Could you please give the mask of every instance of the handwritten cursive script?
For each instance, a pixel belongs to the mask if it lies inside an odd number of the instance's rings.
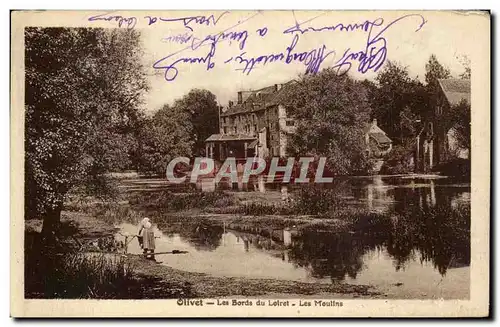
[[[267,65],[265,64],[279,62],[289,64],[296,62],[300,62],[306,66],[306,74],[314,73],[318,72],[322,63],[331,54],[335,52],[333,51],[326,52],[326,46],[322,45],[317,48],[308,51],[298,52],[293,51],[295,48],[299,39],[299,35],[295,35],[291,43],[284,52],[273,54],[262,55],[257,57],[245,58],[246,52],[244,52],[234,58],[234,61],[243,66],[243,68],[236,68],[249,76],[256,64]],[[232,57],[224,62],[227,63],[232,62]]]
[[[216,19],[213,14],[208,16],[193,16],[174,18],[168,18],[153,16],[144,16],[148,21],[148,25],[154,24],[158,22],[182,22],[185,28],[190,29],[188,30],[193,31],[191,24],[198,25],[212,26],[216,26],[220,19],[225,15],[229,13],[228,11],[222,12]]]
[[[382,67],[388,56],[388,41],[384,33],[402,20],[416,19],[418,24],[415,32],[419,31],[427,22],[421,14],[409,14],[397,18],[387,23],[381,17],[371,20],[364,20],[360,22],[347,24],[339,23],[322,26],[312,26],[312,21],[318,17],[313,18],[301,23],[297,22],[293,25],[284,29],[282,33],[292,37],[289,44],[281,51],[256,54],[251,54],[246,48],[248,42],[264,38],[268,33],[268,29],[265,25],[255,30],[237,29],[236,27],[246,21],[240,21],[235,25],[219,33],[198,37],[192,32],[171,36],[162,40],[166,42],[173,42],[181,44],[189,44],[186,48],[167,55],[156,61],[153,65],[153,69],[164,70],[165,81],[172,81],[177,78],[179,71],[177,65],[182,64],[203,64],[207,71],[221,65],[234,65],[236,70],[248,76],[255,68],[279,64],[287,65],[297,63],[305,65],[305,74],[313,74],[319,72],[326,64],[326,59],[329,58],[328,65],[337,70],[338,74],[345,74],[354,66],[359,73],[375,72]],[[307,42],[308,48],[299,50],[301,38],[310,33],[329,33],[366,33],[366,39],[361,49],[353,49],[349,47],[339,51],[327,47],[326,42],[330,38],[325,34],[325,42],[311,47]],[[237,42],[240,52],[217,61],[216,54],[217,44],[224,41]],[[187,26],[193,22],[200,24],[208,22],[214,26],[224,13],[216,18],[212,15],[208,17],[203,16],[187,17],[166,20],[175,21],[181,20],[187,29],[193,30]],[[180,52],[199,50],[203,47],[208,47],[207,51],[201,55],[191,56],[179,56]]]
[[[347,24],[339,23],[327,26],[310,26],[304,27],[303,24],[308,24],[318,17],[313,18],[301,23],[296,22],[294,25],[284,30],[282,34],[291,34],[302,35],[306,33],[325,32],[353,32],[358,31],[367,33],[366,48],[357,51],[347,47],[341,58],[337,61],[333,67],[337,69],[340,74],[348,72],[353,65],[357,62],[357,71],[361,73],[365,73],[371,70],[375,72],[382,67],[387,57],[387,40],[382,34],[392,26],[404,19],[411,18],[417,18],[420,22],[416,31],[419,31],[427,22],[421,14],[409,14],[400,17],[392,21],[384,26],[384,18],[377,18],[373,20],[366,20],[362,22]],[[375,29],[382,28],[377,32]]]
[[[97,15],[89,17],[88,21],[100,21],[117,22],[120,28],[124,26],[128,28],[133,28],[136,26],[137,22],[137,18],[132,16],[133,17],[126,17],[119,15],[111,15],[111,13],[103,13],[105,14]]]
[[[350,69],[355,62],[357,62],[357,72],[365,73],[370,70],[376,72],[382,67],[387,57],[387,40],[382,34],[398,22],[406,18],[414,17],[420,20],[418,27],[415,32],[419,31],[425,24],[427,22],[422,15],[416,14],[409,14],[401,17],[391,22],[384,27],[376,34],[372,36],[373,28],[377,26],[382,26],[383,22],[382,17],[373,22],[368,29],[368,33],[366,47],[360,51],[353,51],[349,48],[345,51],[343,55],[333,67],[337,69],[340,74],[345,73]]]

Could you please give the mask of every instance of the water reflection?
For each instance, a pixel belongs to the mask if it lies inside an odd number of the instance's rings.
[[[315,185],[315,187],[335,189],[348,206],[366,208],[375,212],[387,212],[393,210],[397,212],[404,212],[408,205],[415,205],[424,210],[437,205],[446,204],[456,207],[457,205],[470,203],[470,184],[466,181],[443,177],[425,178],[411,175],[403,177],[383,176],[375,176],[355,178],[336,178],[332,183]],[[222,181],[216,185],[212,179],[201,180],[196,186],[197,189],[205,191],[226,190],[241,192],[280,193],[278,197],[285,201],[304,185],[296,184],[267,183],[265,177],[260,176],[259,178],[250,178],[249,183],[231,183]]]
[[[411,296],[415,293],[457,298],[468,297],[470,256],[470,186],[447,179],[385,178],[380,176],[369,179],[339,180],[335,184],[322,187],[337,187],[343,199],[353,208],[361,207],[382,213],[385,217],[376,223],[358,227],[350,232],[334,233],[317,230],[300,231],[295,228],[275,229],[268,227],[233,223],[225,224],[210,221],[173,224],[158,227],[168,238],[166,251],[171,250],[173,245],[194,252],[183,259],[169,259],[168,264],[180,269],[226,276],[239,276],[322,282],[357,282],[406,291]],[[266,185],[265,192],[281,192],[282,185]],[[294,187],[288,186],[287,192],[294,193]]]
[[[348,200],[355,200],[358,205],[365,206],[374,211],[385,212],[389,219],[382,220],[376,224],[358,228],[352,233],[329,233],[318,231],[301,232],[299,236],[290,229],[282,230],[274,230],[270,228],[232,224],[227,227],[246,234],[237,234],[237,242],[243,244],[244,250],[248,252],[251,246],[263,250],[277,249],[276,243],[285,248],[282,256],[295,266],[307,269],[312,277],[319,278],[327,277],[334,281],[349,278],[354,279],[363,268],[363,256],[374,251],[383,251],[391,260],[395,271],[401,271],[414,262],[431,263],[434,270],[444,277],[450,268],[469,266],[470,262],[470,190],[468,186],[445,179],[432,180],[409,178],[384,178],[377,176],[370,180],[339,180],[335,186],[343,190],[343,197]],[[208,223],[190,227],[182,225],[176,231],[181,237],[201,250],[213,250],[220,246],[224,230],[222,226],[214,226]],[[284,185],[276,185],[274,189],[281,189]]]

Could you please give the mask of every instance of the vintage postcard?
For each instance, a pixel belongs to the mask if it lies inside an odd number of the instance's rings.
[[[15,317],[484,317],[489,315],[490,255],[490,12],[482,11],[227,11],[12,11],[11,16],[11,315]]]

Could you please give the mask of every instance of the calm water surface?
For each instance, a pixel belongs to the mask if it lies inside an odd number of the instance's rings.
[[[337,233],[318,231],[299,232],[293,229],[282,230],[262,229],[250,231],[248,226],[233,224],[224,225],[211,223],[174,224],[154,230],[158,238],[156,252],[167,252],[175,249],[189,252],[185,254],[159,254],[156,259],[164,264],[182,270],[220,276],[274,279],[321,283],[345,282],[355,284],[369,284],[390,297],[405,298],[469,298],[470,252],[470,218],[455,221],[446,216],[431,216],[428,212],[443,211],[470,204],[470,184],[446,179],[391,178],[375,177],[369,179],[354,179],[342,184],[342,196],[350,206],[358,206],[381,212],[413,212],[402,220],[389,220],[389,223],[355,232]],[[119,226],[122,232],[136,233],[136,225],[123,223]],[[265,185],[265,193],[281,193],[281,185]],[[128,253],[141,253],[138,243],[135,239],[128,247]]]

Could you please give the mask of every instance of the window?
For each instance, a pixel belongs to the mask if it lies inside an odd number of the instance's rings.
[[[287,120],[286,122],[286,126],[294,126],[294,121],[292,120]]]
[[[224,134],[227,134],[227,127],[225,126],[224,125],[223,130]]]

